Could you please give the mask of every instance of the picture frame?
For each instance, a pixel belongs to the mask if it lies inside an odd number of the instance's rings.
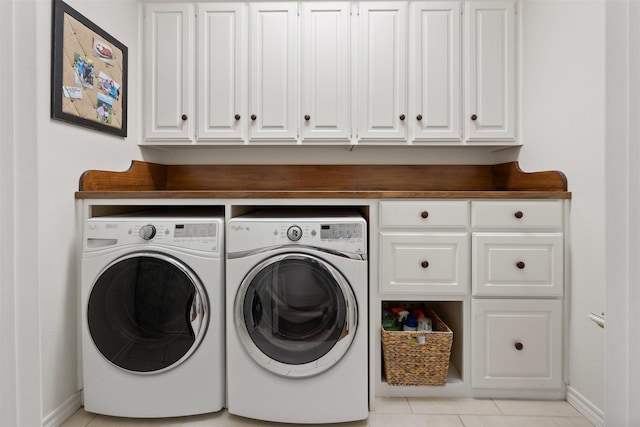
[[[51,100],[51,118],[123,137],[127,137],[127,85],[128,51],[127,47],[63,1],[53,0],[52,75]]]

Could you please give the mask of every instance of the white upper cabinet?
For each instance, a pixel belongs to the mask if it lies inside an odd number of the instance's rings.
[[[409,61],[409,102],[410,108],[409,119],[413,124],[413,140],[418,141],[461,141],[461,3],[449,1],[421,1],[412,3],[411,8],[410,36]]]
[[[197,3],[197,17],[198,31],[197,38],[198,54],[197,69],[198,73],[197,108],[197,137],[198,141],[242,142],[248,121],[246,104],[243,100],[243,91],[246,86],[246,19],[245,6],[241,3]]]
[[[276,3],[267,2],[263,3],[250,3],[250,47],[249,66],[250,72],[249,123],[249,138],[253,141],[265,141],[295,142],[297,137],[298,109],[298,34],[297,17],[298,5],[294,2],[284,2]]]
[[[508,0],[329,1],[161,2],[144,4],[144,145],[298,144],[455,145],[507,146],[516,144],[516,1]]]
[[[515,87],[515,3],[511,1],[471,1],[466,3],[466,16],[467,36],[466,47],[467,61],[466,98],[466,140],[471,141],[515,141]]]
[[[338,140],[344,142],[349,141],[350,135],[350,2],[305,3],[304,1],[301,5],[302,23],[302,71],[301,75],[302,98],[300,115],[302,140]]]
[[[151,140],[191,141],[194,137],[195,121],[192,116],[193,106],[194,55],[193,50],[194,8],[193,4],[177,3],[145,4],[144,11],[144,58],[145,62],[144,73],[146,107],[145,114],[145,138]]]
[[[359,113],[358,136],[361,141],[404,141],[407,137],[407,86],[406,65],[407,45],[406,41],[407,17],[407,2],[360,2],[360,43],[359,52],[360,60]]]

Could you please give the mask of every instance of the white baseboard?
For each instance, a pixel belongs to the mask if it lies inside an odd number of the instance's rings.
[[[593,404],[583,396],[570,386],[568,386],[566,400],[570,404],[579,412],[593,424],[597,427],[604,427],[604,412]]]
[[[57,408],[45,417],[42,422],[42,427],[57,427],[64,423],[69,418],[82,406],[81,398],[82,392],[78,391]]]

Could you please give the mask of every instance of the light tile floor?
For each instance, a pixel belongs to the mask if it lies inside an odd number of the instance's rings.
[[[591,423],[569,404],[563,401],[531,401],[463,398],[377,398],[375,408],[370,414],[368,419],[358,422],[331,424],[337,427],[518,427],[592,427]],[[287,424],[263,422],[230,415],[224,410],[214,414],[160,419],[139,419],[112,417],[92,414],[80,409],[61,426],[64,427],[132,427],[136,426],[163,427],[240,427],[257,426],[261,427],[292,426]]]

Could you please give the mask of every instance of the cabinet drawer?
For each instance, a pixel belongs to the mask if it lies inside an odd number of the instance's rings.
[[[561,300],[472,300],[472,387],[477,388],[558,388],[562,387],[562,304]]]
[[[386,293],[468,294],[469,235],[465,233],[392,233],[380,232],[380,274],[381,278],[380,293]]]
[[[522,296],[561,296],[563,292],[563,233],[473,233],[472,242],[472,285],[473,295]]]
[[[562,227],[563,221],[563,206],[561,200],[542,201],[515,201],[473,201],[471,209],[471,226],[477,229],[498,228],[513,228],[518,229],[531,228],[535,229],[544,228],[553,228],[558,229]]]
[[[467,201],[382,201],[380,204],[380,227],[418,227],[422,228],[437,227],[468,227],[469,206]]]

